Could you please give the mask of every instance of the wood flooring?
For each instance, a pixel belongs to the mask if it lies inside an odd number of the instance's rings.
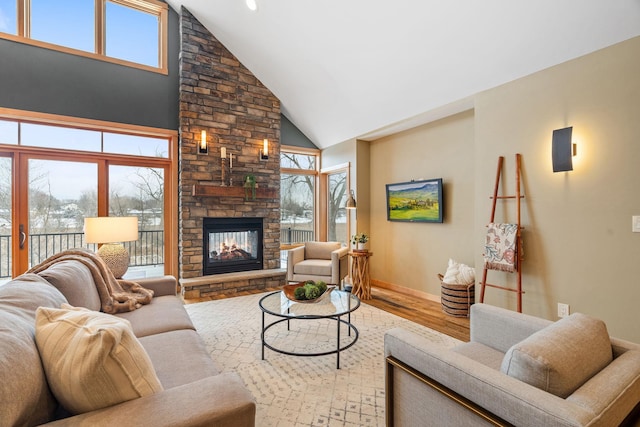
[[[469,341],[469,319],[450,316],[443,312],[440,303],[419,298],[394,291],[373,286],[372,291],[372,299],[365,301],[365,303],[398,316],[412,321],[463,341]],[[186,299],[185,304],[228,298],[228,294],[194,299]],[[276,291],[281,288],[270,288],[257,291],[248,291],[235,294],[232,296],[241,296],[259,292]]]

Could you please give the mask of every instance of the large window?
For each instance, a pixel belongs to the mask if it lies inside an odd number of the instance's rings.
[[[138,68],[167,73],[167,42],[168,4],[154,0],[0,0],[0,37],[12,40],[83,56],[87,56]]]
[[[50,256],[63,250],[79,247],[96,248],[84,242],[83,228],[84,218],[94,216],[138,216],[139,238],[127,245],[131,258],[127,277],[131,278],[172,274],[177,256],[174,248],[177,235],[177,218],[170,207],[175,201],[177,139],[176,132],[78,119],[70,119],[66,122],[36,113],[29,113],[42,119],[30,117],[26,120],[9,117],[0,118],[0,280],[13,277]]]
[[[281,150],[281,245],[286,246],[315,240],[317,226],[316,222],[317,178],[318,174],[317,169],[318,156],[316,151],[295,150],[291,148]]]

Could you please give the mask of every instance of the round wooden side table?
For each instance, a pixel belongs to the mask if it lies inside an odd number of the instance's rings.
[[[371,288],[369,266],[369,258],[374,254],[368,251],[350,251],[349,254],[352,260],[351,269],[352,289],[352,293],[357,296],[361,300],[366,300],[371,299]]]

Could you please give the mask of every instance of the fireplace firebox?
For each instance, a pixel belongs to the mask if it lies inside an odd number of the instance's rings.
[[[203,219],[203,275],[209,275],[233,272],[237,272],[263,269],[263,218],[255,218],[236,217],[231,218],[209,217]]]

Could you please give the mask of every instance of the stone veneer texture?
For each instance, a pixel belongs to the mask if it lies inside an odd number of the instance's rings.
[[[179,220],[179,262],[181,279],[202,276],[202,221],[203,217],[264,217],[264,269],[280,268],[280,101],[186,9],[182,7],[181,26],[180,81]],[[245,201],[243,197],[192,197],[192,185],[221,185],[221,147],[226,147],[227,155],[234,153],[232,176],[234,186],[241,186],[243,177],[248,174],[255,175],[259,188],[274,188],[276,196],[272,199],[260,199]],[[198,154],[197,147],[202,130],[207,130],[209,154]],[[259,161],[259,151],[264,138],[269,139],[269,161]]]

